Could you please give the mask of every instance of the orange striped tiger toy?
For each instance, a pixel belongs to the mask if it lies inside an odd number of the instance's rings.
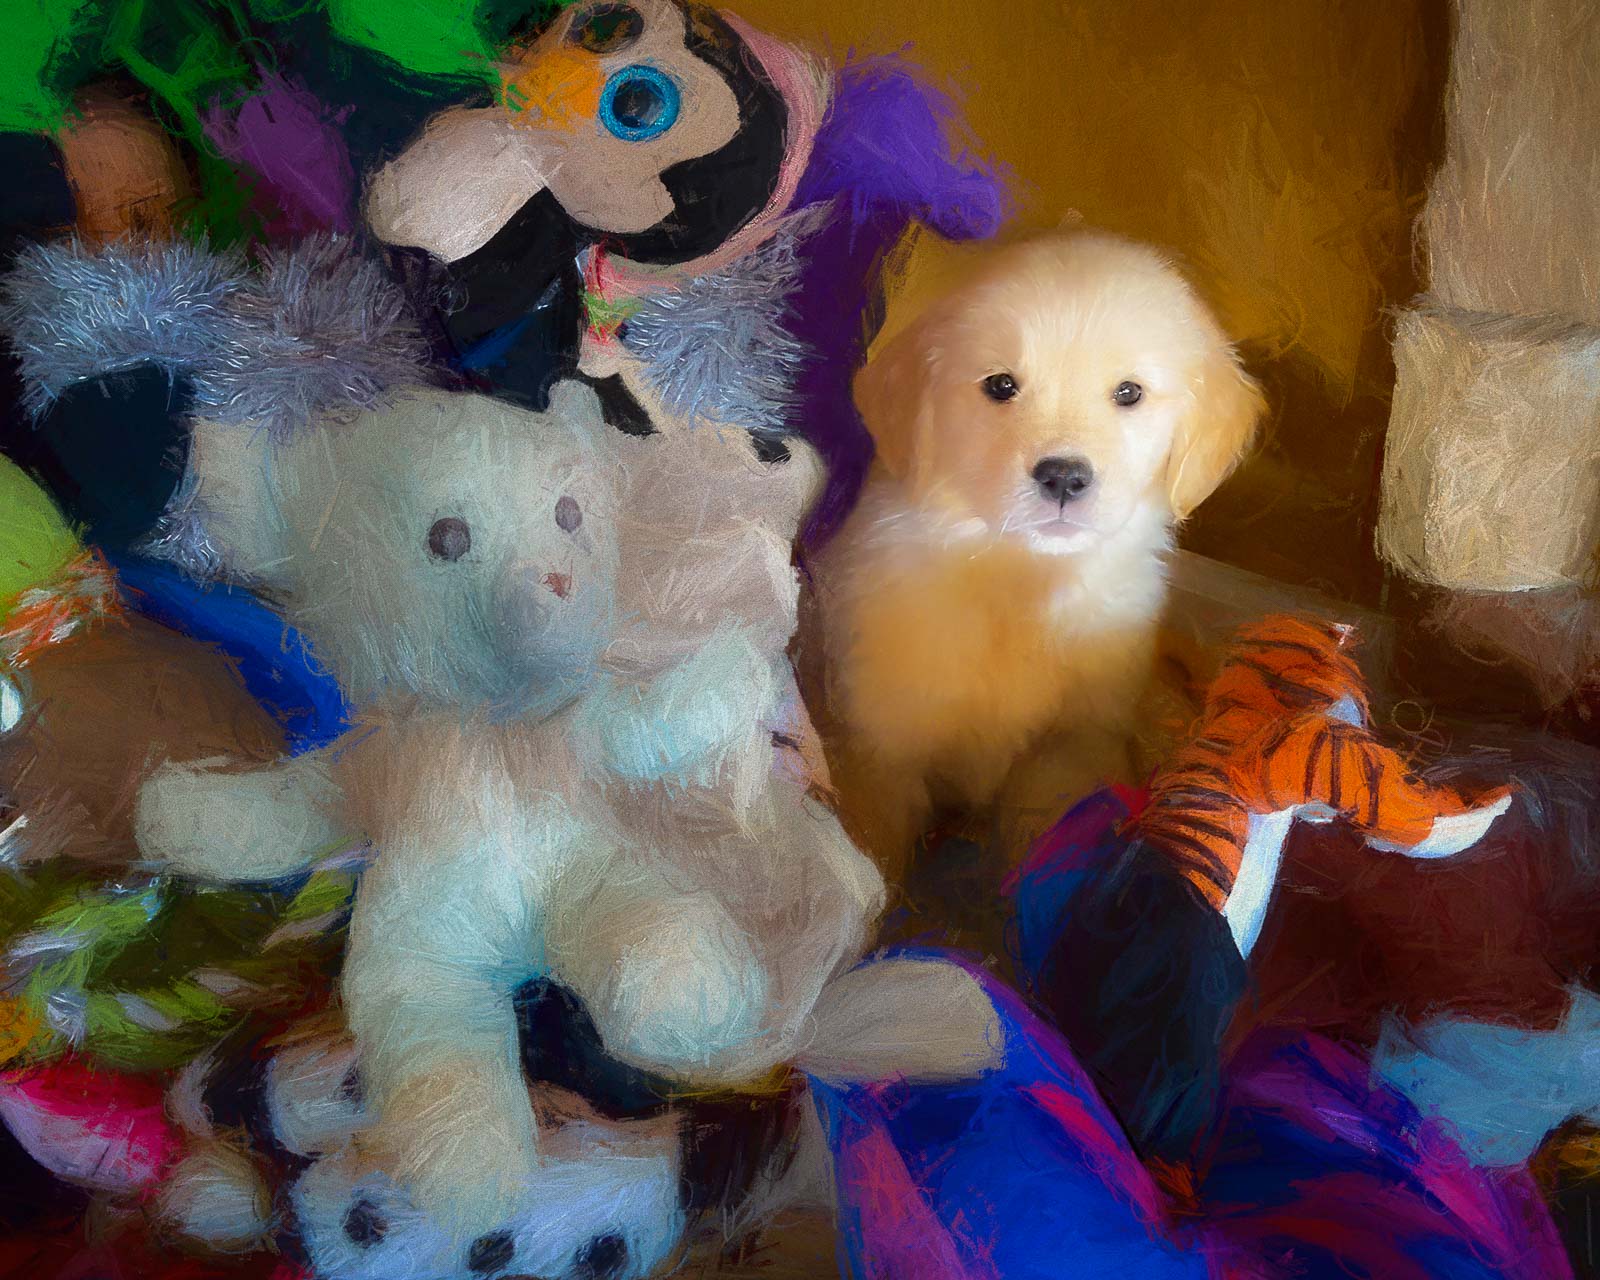
[[[1226,919],[1242,955],[1249,955],[1266,912],[1292,822],[1341,820],[1354,826],[1373,848],[1427,858],[1453,855],[1475,844],[1511,803],[1511,791],[1502,787],[1468,798],[1452,787],[1427,783],[1415,775],[1401,756],[1374,737],[1364,680],[1351,654],[1355,631],[1347,626],[1292,616],[1275,616],[1242,629],[1209,692],[1203,714],[1190,740],[1155,781],[1133,833],[1172,858],[1183,875]]]

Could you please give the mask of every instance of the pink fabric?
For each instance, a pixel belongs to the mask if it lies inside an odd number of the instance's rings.
[[[887,1130],[875,1128],[839,1151],[835,1177],[850,1190],[850,1201],[859,1207],[863,1219],[872,1224],[872,1252],[860,1260],[865,1270],[860,1280],[888,1280],[906,1277],[936,1277],[940,1280],[1001,1280],[989,1267],[977,1272],[963,1263],[950,1238],[950,1225],[939,1220],[911,1175]]]
[[[0,1078],[0,1118],[32,1158],[61,1178],[96,1189],[127,1194],[152,1191],[167,1168],[177,1159],[182,1139],[164,1114],[162,1089],[157,1081],[96,1071],[75,1060],[64,1059],[37,1069]]]
[[[1020,1090],[1025,1097],[1053,1120],[1080,1145],[1084,1157],[1105,1184],[1122,1198],[1150,1231],[1166,1231],[1167,1213],[1162,1194],[1148,1171],[1129,1147],[1116,1145],[1106,1140],[1107,1121],[1103,1111],[1092,1109],[1084,1100],[1053,1084],[1043,1083]]]

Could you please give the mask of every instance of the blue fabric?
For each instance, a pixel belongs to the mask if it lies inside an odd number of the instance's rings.
[[[506,364],[518,340],[532,322],[532,316],[525,316],[508,325],[500,327],[472,345],[459,356],[457,363],[462,370],[474,371],[498,368]]]
[[[1204,1256],[1168,1235],[1158,1208],[1155,1226],[1147,1226],[1126,1188],[1143,1183],[1146,1205],[1159,1200],[1143,1169],[1061,1039],[986,974],[967,968],[993,999],[1006,1044],[1002,1065],[974,1079],[947,1085],[874,1084],[839,1086],[812,1079],[812,1088],[837,1160],[841,1267],[847,1277],[880,1280],[969,1280],[997,1276],[1009,1280],[1206,1277]],[[913,1203],[896,1193],[906,1190],[874,1175],[885,1138],[909,1176]],[[914,1218],[930,1212],[945,1240],[933,1243]],[[852,1162],[871,1143],[880,1144],[866,1171]],[[906,1252],[919,1232],[927,1251],[909,1259]],[[1047,1105],[1050,1094],[1065,1107]]]
[[[201,587],[168,565],[139,558],[112,558],[129,606],[155,622],[212,645],[235,661],[247,690],[283,725],[292,753],[297,755],[329,744],[349,728],[349,706],[334,679],[319,665],[304,638],[249,592],[226,586]]]
[[[1096,881],[1107,865],[1126,848],[1126,841],[1117,833],[1133,814],[1129,804],[1115,791],[1107,790],[1093,794],[1075,806],[1043,837],[1022,873],[1013,903],[1012,943],[1019,969],[1036,988],[1052,983],[1051,959],[1070,906],[1079,893]]]
[[[1415,1107],[1392,1089],[1373,1081],[1367,1059],[1313,1035],[1257,1030],[1226,1058],[1210,1040],[1137,1035],[1141,1021],[1181,1029],[1206,994],[1193,982],[1222,951],[1184,923],[1200,917],[1186,909],[1139,920],[1141,927],[1111,939],[1107,959],[1159,977],[1160,965],[1142,963],[1169,948],[1173,1009],[1163,1015],[1158,1001],[1131,1002],[1106,984],[1106,974],[1085,961],[1093,948],[1062,949],[1063,938],[1087,918],[1110,919],[1118,902],[1139,896],[1120,873],[1139,849],[1120,834],[1134,807],[1122,796],[1104,792],[1081,803],[1046,835],[1009,890],[1015,909],[1012,940],[1022,984],[1048,1006],[1085,1064],[1103,1059],[1106,1043],[1125,1041],[1106,1089],[1137,1132],[1142,1097],[1158,1106],[1175,1078],[1173,1044],[1216,1067],[1202,1097],[1215,1119],[1197,1163],[1199,1216],[1189,1221],[1216,1247],[1257,1261],[1266,1275],[1305,1280],[1490,1280],[1491,1276],[1544,1280],[1571,1275],[1536,1188],[1526,1176],[1494,1177],[1472,1170],[1455,1144],[1428,1130]],[[1137,990],[1160,996],[1161,982],[1144,982]]]

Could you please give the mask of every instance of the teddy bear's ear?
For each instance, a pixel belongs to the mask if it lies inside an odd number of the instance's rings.
[[[279,512],[272,472],[276,448],[270,434],[247,424],[225,425],[199,419],[193,425],[188,481],[193,487],[192,515],[199,520],[204,538],[216,550],[229,574],[271,585],[284,558],[283,521]]]

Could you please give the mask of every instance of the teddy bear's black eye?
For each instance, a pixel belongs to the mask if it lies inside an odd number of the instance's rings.
[[[1144,392],[1142,386],[1132,381],[1124,380],[1113,389],[1111,397],[1114,403],[1121,407],[1127,407],[1137,404],[1142,399]]]
[[[575,532],[582,525],[582,512],[576,500],[569,495],[564,495],[557,502],[555,508],[555,519],[558,526],[562,531],[569,533]]]
[[[454,562],[467,554],[471,546],[471,533],[467,522],[457,517],[445,517],[435,522],[429,530],[427,540],[429,553],[436,558],[448,562]]]
[[[1005,372],[992,374],[984,380],[982,385],[986,395],[993,400],[999,402],[1009,401],[1016,397],[1020,389],[1012,374]]]

